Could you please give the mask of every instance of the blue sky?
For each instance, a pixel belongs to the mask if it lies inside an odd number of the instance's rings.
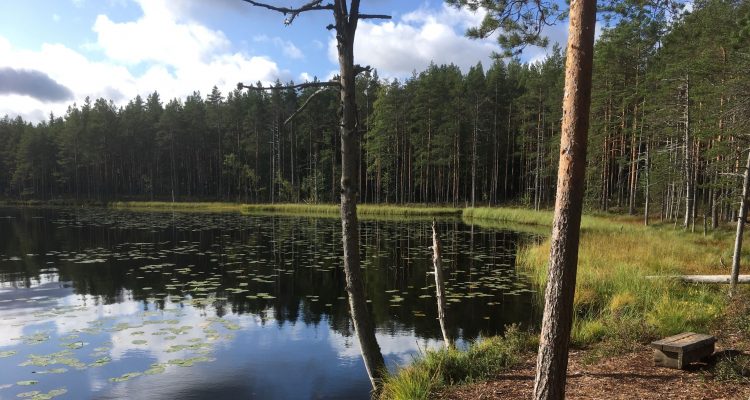
[[[328,11],[305,13],[290,26],[283,26],[283,16],[267,10],[255,8],[240,0],[2,0],[3,11],[0,15],[0,115],[20,115],[32,121],[43,120],[50,111],[62,116],[70,103],[81,101],[86,97],[111,99],[121,105],[136,96],[158,91],[163,99],[182,98],[196,90],[205,94],[216,84],[225,94],[239,82],[306,81],[315,76],[327,80],[337,69],[333,35],[324,28],[332,20]],[[480,61],[489,65],[491,53],[499,49],[494,39],[479,41],[463,37],[466,28],[481,22],[482,14],[447,7],[440,1],[371,0],[362,2],[362,12],[393,15],[392,21],[372,20],[360,22],[355,47],[355,59],[359,64],[374,66],[383,78],[404,78],[424,69],[430,62],[456,64],[464,70]],[[548,28],[551,41],[565,42],[566,25]],[[523,58],[531,61],[543,58],[546,50],[532,48],[525,51]],[[299,5],[303,0],[268,1],[279,5]],[[56,95],[39,94],[47,88]]]

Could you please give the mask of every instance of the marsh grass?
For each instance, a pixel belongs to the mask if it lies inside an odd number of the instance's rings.
[[[143,201],[134,201],[132,202],[109,202],[108,207],[116,209],[149,210],[157,210],[161,211],[165,210],[186,211],[219,212],[239,212],[243,205],[238,203],[214,202],[165,202],[153,201],[149,202]]]
[[[210,212],[240,212],[246,214],[268,214],[337,217],[340,212],[339,204],[251,204],[207,202],[113,202],[108,206],[118,209],[151,210],[199,211]],[[398,216],[421,217],[459,216],[462,209],[447,207],[430,207],[414,205],[397,206],[393,205],[360,204],[357,208],[359,216]]]
[[[727,306],[726,287],[722,285],[686,284],[672,279],[646,278],[652,276],[687,274],[725,274],[729,272],[720,265],[719,259],[731,259],[733,232],[729,229],[721,229],[706,236],[677,229],[671,223],[644,227],[639,218],[625,216],[587,215],[583,217],[574,305],[575,310],[571,341],[575,347],[588,349],[585,358],[593,362],[600,358],[628,352],[653,339],[686,331],[707,332],[717,325]],[[512,227],[521,224],[527,231],[546,232],[547,239],[521,247],[517,256],[518,269],[525,273],[536,288],[538,305],[542,308],[550,245],[549,235],[553,212],[506,208],[464,209],[462,216],[465,222],[492,228]],[[492,376],[490,372],[461,376],[462,369],[454,369],[452,373],[445,373],[432,366],[440,356],[429,352],[386,382],[385,394],[394,393],[388,385],[400,385],[397,394],[409,393],[408,382],[412,381],[424,391],[423,381],[429,377],[434,389],[437,385],[465,382]],[[725,370],[731,372],[737,363],[733,361]],[[745,252],[742,263],[746,266],[750,260]],[[492,338],[489,344],[504,340]],[[395,396],[386,398],[410,398]],[[406,378],[398,380],[403,373]]]
[[[486,380],[517,364],[523,355],[536,348],[538,344],[536,335],[520,330],[517,326],[513,325],[507,329],[504,337],[490,337],[473,343],[465,350],[458,350],[453,348],[434,351],[428,351],[414,361],[414,363],[400,370],[398,374],[388,376],[384,384],[380,397],[384,399],[407,400],[429,399],[431,394],[437,389],[443,386]]]
[[[727,273],[720,269],[719,259],[728,257],[732,247],[730,232],[721,231],[706,237],[667,227],[645,227],[630,223],[624,219],[617,220],[608,228],[599,221],[603,217],[592,217],[582,232],[580,244],[576,291],[574,302],[575,318],[572,334],[573,343],[583,347],[595,344],[606,353],[607,343],[612,354],[628,350],[638,343],[646,342],[654,338],[689,331],[706,332],[722,313],[726,304],[724,286],[700,284],[686,284],[670,279],[646,278],[650,276]],[[519,252],[518,265],[527,271],[533,283],[541,289],[546,285],[550,240],[524,248]]]

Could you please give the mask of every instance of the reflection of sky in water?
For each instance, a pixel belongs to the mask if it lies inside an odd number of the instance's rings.
[[[10,239],[0,243],[0,399],[14,398],[22,392],[68,389],[60,398],[210,399],[231,398],[288,399],[311,398],[369,399],[369,383],[349,317],[340,258],[340,225],[334,220],[251,217],[228,214],[141,214],[97,209],[69,211],[30,209],[16,212],[19,218],[0,220],[0,232],[10,232]],[[363,268],[378,343],[390,368],[407,363],[419,352],[441,346],[431,271],[429,221],[365,222],[361,224]],[[446,274],[449,334],[460,344],[484,334],[501,332],[505,323],[534,320],[530,291],[513,267],[518,233],[481,231],[453,221],[443,221]],[[33,380],[39,383],[25,387],[16,383]]]
[[[6,387],[0,390],[0,398],[16,398],[17,394],[34,390],[44,393],[56,388],[65,388],[69,391],[61,398],[107,398],[182,399],[214,397],[219,398],[368,398],[361,388],[369,386],[356,338],[329,329],[326,319],[317,324],[293,323],[277,324],[253,314],[229,315],[217,320],[212,306],[201,309],[185,304],[167,303],[165,310],[155,310],[154,304],[133,301],[111,304],[98,304],[94,296],[73,294],[70,287],[64,287],[52,279],[35,285],[29,289],[0,289],[0,301],[6,300],[12,291],[16,300],[0,303],[0,352],[17,351],[14,355],[0,359],[0,367],[3,371],[0,387],[20,381],[39,380],[35,385]],[[396,334],[377,333],[378,342],[390,367],[408,362],[417,349],[438,348],[441,342],[416,338],[413,332],[400,331]],[[65,365],[30,366],[15,367],[35,355],[53,354],[67,349],[72,357],[90,365],[81,370]],[[167,364],[163,373],[139,376],[126,381],[113,383],[109,380],[126,373],[147,371],[153,363]],[[191,368],[168,364],[170,360],[187,359],[202,354],[212,360],[197,362]],[[89,364],[108,356],[112,361],[98,368]],[[200,345],[197,352],[191,349],[174,351],[180,345]],[[23,345],[23,339],[31,340],[40,333],[39,343]],[[66,349],[65,344],[82,343],[82,348]],[[65,367],[66,373],[39,373]],[[164,330],[177,329],[177,334]],[[231,324],[228,330],[222,323]]]

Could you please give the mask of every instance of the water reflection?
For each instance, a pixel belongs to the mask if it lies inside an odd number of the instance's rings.
[[[368,398],[369,385],[349,317],[341,260],[338,220],[241,216],[232,214],[183,214],[116,212],[108,210],[0,210],[0,224],[0,366],[0,399],[35,390],[44,393],[64,387],[69,398],[111,397],[152,398],[204,398],[222,396],[253,398]],[[416,350],[441,346],[443,336],[437,316],[431,258],[431,229],[429,221],[395,222],[362,222],[361,237],[367,296],[376,328],[376,336],[389,366],[409,361]],[[447,307],[452,317],[444,330],[460,343],[483,334],[499,333],[508,322],[533,322],[535,313],[527,285],[514,270],[515,254],[520,238],[517,233],[478,230],[474,233],[456,220],[439,223],[449,239],[444,250]],[[38,381],[28,386],[16,384],[27,381]]]

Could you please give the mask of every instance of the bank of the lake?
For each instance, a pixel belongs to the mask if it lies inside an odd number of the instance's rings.
[[[219,212],[229,212],[234,211],[249,214],[275,214],[309,216],[330,216],[334,217],[339,215],[340,209],[338,204],[305,204],[289,203],[267,204],[256,204],[213,202],[145,202],[135,201],[133,202],[111,202],[108,206],[118,209],[147,210],[160,210]],[[458,216],[462,215],[462,209],[458,208],[439,206],[408,205],[368,204],[361,204],[357,207],[359,215],[365,218],[373,216],[441,217]]]
[[[648,227],[643,226],[640,218],[616,215],[585,215],[583,219],[575,306],[576,310],[572,338],[574,347],[585,352],[585,360],[593,361],[608,356],[632,353],[654,338],[684,331],[716,332],[721,329],[721,317],[729,311],[725,286],[685,284],[669,279],[646,279],[651,275],[704,274],[727,274],[727,269],[720,260],[731,260],[733,233],[730,226],[706,234],[687,232],[671,223],[656,223]],[[502,338],[488,338],[464,350],[429,351],[388,379],[382,393],[383,398],[427,398],[436,391],[452,385],[489,379],[529,358],[536,349],[536,333],[513,328]],[[364,204],[357,207],[362,220],[392,217],[462,217],[464,224],[489,229],[508,229],[532,232],[547,238],[552,220],[552,212],[516,208],[467,208],[379,205]],[[336,218],[340,209],[334,204],[264,204],[137,202],[113,202],[108,206],[117,209],[164,211],[229,212],[255,215],[289,215]],[[518,251],[516,267],[530,277],[535,287],[537,304],[541,304],[546,278],[546,267],[550,244],[548,238],[536,243],[528,243]],[[750,261],[744,252],[743,266]]]
[[[81,206],[75,207],[0,207],[0,230],[6,239],[0,242],[0,321],[7,321],[0,343],[0,398],[16,398],[33,390],[45,395],[66,392],[70,398],[122,398],[134,393],[152,393],[165,398],[211,399],[224,397],[290,399],[309,398],[370,399],[370,385],[353,332],[342,269],[341,224],[335,214],[325,219],[303,215],[253,215],[236,212],[150,211]],[[430,250],[432,217],[363,218],[360,225],[361,259],[375,334],[388,367],[407,364],[424,349],[440,347],[442,335],[438,323]],[[444,328],[461,348],[480,337],[501,334],[508,325],[534,326],[540,318],[530,281],[514,267],[519,245],[540,238],[537,234],[465,225],[459,217],[438,218],[438,228],[443,232],[447,274],[446,295],[452,306]],[[289,385],[288,376],[295,376],[294,385]]]
[[[588,215],[583,217],[575,300],[575,317],[572,335],[572,346],[585,353],[584,360],[592,362],[603,358],[634,352],[653,339],[686,331],[714,333],[722,329],[722,318],[729,310],[725,285],[686,284],[670,279],[646,279],[652,275],[706,274],[724,274],[728,272],[720,260],[731,260],[733,232],[728,226],[707,234],[687,232],[671,223],[660,223],[645,227],[639,218],[622,216]],[[444,350],[429,352],[388,379],[381,396],[390,399],[426,399],[445,387],[490,379],[531,356],[536,349],[536,332],[520,332],[512,329],[504,338],[490,338],[469,347],[468,351]],[[464,223],[493,228],[510,224],[549,229],[552,219],[552,212],[499,208],[481,208],[463,210]],[[544,292],[550,243],[549,238],[541,242],[528,245],[519,250],[517,266],[530,275],[540,294]],[[495,358],[478,356],[483,353],[496,354]],[[747,265],[748,255],[743,253],[743,265]]]

